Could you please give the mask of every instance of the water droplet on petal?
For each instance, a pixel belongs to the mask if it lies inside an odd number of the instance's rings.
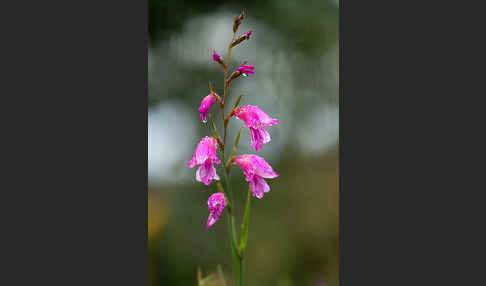
[[[203,119],[202,121],[203,123],[207,123],[207,119]]]
[[[243,73],[242,74],[243,77],[247,77],[247,74]]]

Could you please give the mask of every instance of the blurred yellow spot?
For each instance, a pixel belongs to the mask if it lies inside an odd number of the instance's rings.
[[[164,229],[167,224],[168,218],[166,209],[161,199],[158,198],[149,191],[148,194],[148,239],[150,240]]]

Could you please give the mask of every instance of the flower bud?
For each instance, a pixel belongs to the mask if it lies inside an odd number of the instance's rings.
[[[235,40],[232,42],[231,47],[233,47],[237,45],[246,39],[249,40],[250,38],[250,36],[253,32],[253,30],[250,30],[250,31],[240,36]]]
[[[217,100],[217,95],[214,93],[212,93],[204,97],[198,110],[200,114],[200,118],[205,124],[206,120],[207,122],[206,117],[213,103]]]
[[[254,66],[244,64],[239,67],[238,67],[236,71],[235,71],[231,74],[229,79],[227,80],[227,84],[232,83],[230,82],[241,75],[246,76],[249,74],[254,74]]]
[[[244,12],[243,10],[239,16],[235,16],[235,19],[233,27],[233,31],[235,34],[238,28],[241,23],[241,22],[244,18]]]
[[[220,55],[215,52],[213,52],[213,61],[217,62],[223,66],[224,68],[225,66],[225,64],[223,59]]]

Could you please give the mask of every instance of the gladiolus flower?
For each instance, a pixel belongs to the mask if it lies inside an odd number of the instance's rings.
[[[216,100],[216,95],[212,93],[203,98],[203,99],[199,108],[200,118],[203,122],[206,122],[206,117],[212,105]]]
[[[241,72],[243,74],[254,74],[254,66],[250,65],[241,65],[241,66],[237,68],[237,71]]]
[[[255,148],[256,152],[260,150],[262,145],[267,143],[271,141],[270,135],[264,127],[272,126],[278,123],[280,121],[277,119],[273,119],[269,116],[257,106],[247,105],[248,106],[243,106],[235,110],[233,113],[237,118],[245,122],[247,128],[249,128],[251,136],[251,146]]]
[[[226,199],[223,193],[219,192],[220,193],[215,193],[209,197],[208,202],[207,201],[210,214],[209,215],[207,222],[206,229],[209,229],[219,218],[222,212],[226,205]]]
[[[265,178],[275,178],[279,176],[266,161],[262,157],[255,155],[246,154],[244,155],[236,156],[233,160],[243,171],[246,177],[246,181],[250,183],[250,189],[253,195],[259,199],[261,199],[265,193],[270,191],[270,188],[264,179]]]
[[[216,138],[205,136],[199,143],[191,159],[188,163],[188,167],[192,168],[197,165],[200,165],[196,173],[196,180],[205,184],[205,185],[209,185],[213,180],[221,180],[217,174],[213,163],[220,164],[221,162],[217,156],[217,148],[218,144]]]

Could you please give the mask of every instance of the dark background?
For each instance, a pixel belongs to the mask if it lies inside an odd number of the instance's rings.
[[[149,277],[151,285],[195,285],[197,267],[201,267],[205,275],[216,271],[216,266],[220,264],[228,278],[232,270],[226,223],[224,218],[206,232],[205,225],[208,214],[206,200],[216,187],[212,183],[208,188],[195,180],[195,169],[188,168],[187,163],[201,137],[210,135],[208,127],[201,122],[197,110],[201,100],[208,92],[208,81],[212,80],[221,95],[222,69],[210,59],[213,49],[226,58],[226,49],[231,38],[233,17],[245,9],[246,17],[238,33],[254,30],[250,40],[233,49],[232,64],[237,65],[246,60],[255,66],[256,74],[236,81],[230,90],[229,101],[233,102],[240,93],[247,94],[241,104],[258,105],[271,116],[280,120],[278,125],[268,128],[272,140],[257,153],[268,161],[280,176],[268,181],[272,191],[260,200],[253,199],[247,253],[247,285],[338,285],[339,161],[338,150],[339,111],[338,76],[338,1],[165,1],[149,0],[148,84],[149,88],[148,141],[149,202]],[[237,221],[241,219],[243,203],[248,186],[240,170],[235,167],[232,171],[232,182],[237,201],[236,207]],[[256,153],[249,147],[249,131],[244,128],[238,153]],[[231,143],[242,123],[232,119],[228,136]],[[219,111],[213,107],[212,112],[219,115]]]
[[[3,22],[2,69],[7,72],[0,88],[3,95],[2,163],[5,167],[2,179],[2,261],[6,265],[1,277],[2,285],[46,283],[53,285],[146,285],[147,279],[147,136],[146,97],[147,53],[147,1],[85,1],[73,5],[64,1],[30,2],[8,2],[2,2]],[[481,33],[482,9],[457,3],[412,2],[366,1],[341,4],[340,21],[341,58],[344,53],[347,61],[340,63],[340,233],[340,285],[425,285],[475,285],[484,280],[481,259],[484,255],[483,203],[481,196],[485,181],[480,176],[484,142],[481,137],[483,106],[479,101],[483,85],[477,68],[484,57]]]

